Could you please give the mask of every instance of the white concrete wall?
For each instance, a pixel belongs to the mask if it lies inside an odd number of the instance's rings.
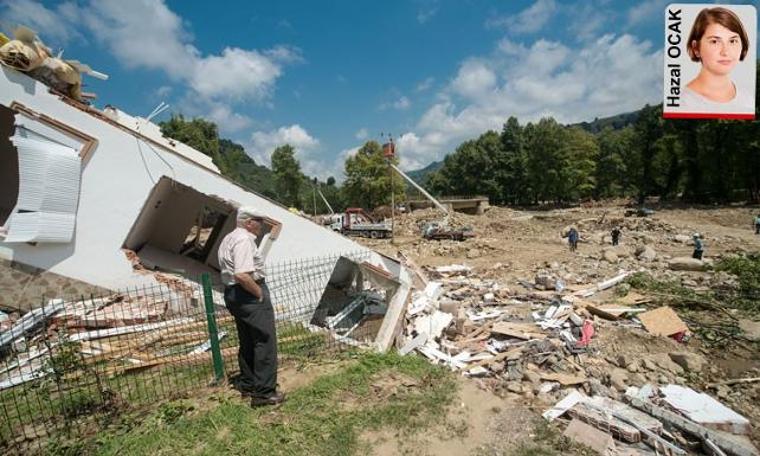
[[[0,71],[0,104],[7,106],[16,101],[35,111],[56,119],[98,139],[99,143],[84,163],[75,237],[70,244],[0,244],[0,257],[49,270],[56,273],[108,288],[119,288],[145,283],[147,276],[134,274],[122,251],[121,247],[155,184],[164,175],[207,194],[214,194],[241,204],[255,206],[284,225],[279,238],[274,242],[267,261],[276,262],[306,257],[324,256],[363,249],[360,245],[313,223],[262,197],[249,192],[182,156],[146,143],[112,125],[67,104],[50,94],[47,87],[21,73],[2,67]]]

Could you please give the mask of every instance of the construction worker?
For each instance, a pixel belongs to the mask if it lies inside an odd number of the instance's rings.
[[[754,220],[755,234],[760,234],[760,214],[758,214],[755,218]]]
[[[251,406],[275,405],[284,401],[284,395],[276,390],[277,382],[277,346],[274,313],[268,288],[265,282],[264,263],[256,243],[257,236],[260,236],[265,218],[264,214],[251,207],[240,207],[237,212],[237,227],[222,240],[218,253],[222,280],[225,286],[224,293],[225,304],[235,320],[239,341],[239,350],[238,359],[240,370],[240,380],[237,386],[244,397],[252,397]]]
[[[703,248],[702,236],[698,233],[694,233],[693,237],[694,245],[694,249],[692,257],[696,259],[702,260],[703,253],[704,247]]]
[[[619,239],[621,234],[621,232],[620,228],[616,226],[617,227],[614,227],[611,233],[612,239],[612,245],[616,247],[619,243]]]
[[[577,250],[577,246],[579,238],[579,233],[576,229],[575,227],[571,227],[569,231],[568,232],[568,239],[569,247],[571,252],[575,252]]]

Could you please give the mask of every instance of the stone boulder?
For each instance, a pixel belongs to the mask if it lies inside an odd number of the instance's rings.
[[[641,261],[650,262],[655,260],[657,255],[655,250],[651,246],[645,245],[637,246],[636,253],[637,258]]]
[[[602,254],[602,259],[610,263],[617,263],[619,259],[615,249],[611,248],[604,248]]]
[[[682,234],[678,234],[673,237],[673,240],[676,242],[686,244],[690,242],[691,241],[691,237],[687,235]]]
[[[698,354],[687,352],[674,352],[668,354],[672,361],[680,366],[688,372],[700,373],[707,364],[707,360],[702,356]]]
[[[706,267],[706,263],[701,260],[696,259],[689,257],[677,257],[671,259],[668,263],[669,269],[677,271],[704,271]]]

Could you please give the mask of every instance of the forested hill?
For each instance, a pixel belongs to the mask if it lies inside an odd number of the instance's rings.
[[[579,127],[588,132],[595,134],[599,133],[606,128],[610,128],[614,130],[618,130],[634,124],[638,117],[641,110],[625,113],[603,118],[597,118],[590,122],[582,122],[570,125],[573,127]],[[407,172],[407,175],[420,185],[424,185],[427,181],[428,177],[434,172],[439,170],[444,165],[444,160],[439,161],[435,161],[423,168]]]
[[[614,130],[625,128],[626,126],[633,125],[637,120],[641,110],[638,110],[633,112],[625,113],[603,118],[597,118],[590,122],[582,122],[570,125],[579,127],[591,133],[597,134],[609,127]]]
[[[407,172],[406,174],[413,180],[419,184],[423,185],[430,174],[440,169],[443,165],[443,160],[439,161],[435,161],[423,168]]]

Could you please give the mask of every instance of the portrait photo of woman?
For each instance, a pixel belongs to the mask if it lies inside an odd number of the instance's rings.
[[[698,62],[701,66],[697,75],[687,83],[683,93],[683,106],[696,111],[707,111],[734,112],[754,111],[754,94],[743,93],[743,88],[732,77],[732,73],[739,63],[745,60],[750,50],[750,39],[742,22],[736,13],[724,7],[703,8],[695,19],[688,38],[685,43],[687,53],[692,62]]]

